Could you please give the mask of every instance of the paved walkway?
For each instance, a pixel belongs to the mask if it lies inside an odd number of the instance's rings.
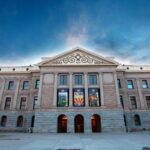
[[[0,150],[54,150],[63,149],[68,150],[73,149],[78,150],[76,149],[87,150],[142,150],[142,147],[150,147],[150,132],[135,132],[133,133],[108,133],[88,134],[70,134],[72,133],[64,134],[39,134],[19,133],[0,133]]]

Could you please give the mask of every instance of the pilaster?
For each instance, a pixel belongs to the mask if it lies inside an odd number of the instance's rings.
[[[142,94],[140,82],[138,78],[136,78],[138,91],[139,95],[140,103],[142,109],[144,109],[145,108],[144,103],[143,95]]]
[[[103,83],[102,72],[99,72],[99,78],[100,90],[101,104],[101,106],[104,106],[104,96]]]
[[[15,93],[13,103],[12,109],[15,110],[16,110],[17,106],[17,102],[19,91],[20,84],[20,80],[17,80],[15,84],[16,84],[15,89]]]
[[[0,97],[0,107],[1,109],[2,105],[3,94],[5,86],[5,82],[6,82],[4,78],[3,81],[1,84]]]
[[[88,79],[87,72],[84,72],[84,81],[85,95],[85,106],[88,107],[89,106],[88,103],[89,103],[88,100]]]
[[[117,79],[117,75],[115,71],[113,74],[114,74],[115,85],[116,89],[116,94],[118,107],[122,108],[121,107],[120,97],[119,92],[119,91]]]
[[[69,74],[69,106],[71,106],[72,108],[73,104],[73,94],[72,87],[73,77],[73,73],[71,71]]]
[[[53,98],[54,96],[53,101],[53,106],[56,107],[57,103],[57,81],[58,73],[55,73],[54,76],[54,91]]]
[[[40,77],[40,83],[38,95],[38,99],[37,106],[38,104],[37,108],[40,108],[41,107],[41,103],[42,95],[41,96],[42,92],[42,87],[43,83],[42,85],[43,79],[43,74],[41,74]]]

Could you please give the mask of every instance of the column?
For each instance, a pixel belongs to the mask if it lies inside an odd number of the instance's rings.
[[[143,110],[145,108],[144,103],[143,95],[142,94],[140,82],[138,78],[136,78],[138,91],[139,95],[139,96],[141,107]]]
[[[45,75],[41,74],[40,75],[40,84],[38,94],[38,99],[37,108],[40,108],[41,107],[41,103],[42,95],[41,96],[42,90],[43,80],[43,76]]]
[[[19,92],[20,80],[18,80],[14,83],[16,84],[15,89],[15,93],[13,102],[13,106],[12,109],[16,110],[17,106],[18,94]]]
[[[88,107],[89,106],[88,103],[88,79],[87,72],[85,72],[84,75],[84,79],[85,85],[84,83],[85,93],[85,106]]]
[[[69,73],[69,106],[71,106],[72,108],[73,104],[73,94],[72,87],[73,77],[73,73],[71,73],[73,72]]]
[[[99,72],[99,76],[100,90],[101,102],[101,106],[104,106],[104,97],[103,84],[102,72]]]
[[[116,90],[117,103],[119,107],[121,107],[120,98],[119,91],[118,87],[117,76],[116,72],[114,72],[114,77]]]
[[[55,73],[54,76],[54,93],[53,98],[54,96],[53,101],[53,106],[56,107],[57,101],[57,78],[58,74],[57,76],[58,73]]]
[[[1,84],[0,97],[0,105],[1,107],[0,108],[2,108],[2,104],[3,94],[5,86],[5,79],[3,79],[3,82]]]

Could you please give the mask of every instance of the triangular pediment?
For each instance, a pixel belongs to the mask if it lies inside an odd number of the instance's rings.
[[[115,61],[114,60],[103,57],[90,51],[85,50],[85,49],[80,48],[77,48],[73,49],[69,51],[56,56],[48,59],[39,63],[39,66],[45,66],[62,65],[117,65],[119,64]]]

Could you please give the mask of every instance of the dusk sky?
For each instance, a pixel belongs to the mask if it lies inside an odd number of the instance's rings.
[[[95,51],[104,56],[114,57],[123,64],[143,64],[150,65],[150,0],[0,0],[0,65],[28,65],[38,63],[41,57],[50,57],[54,55],[78,46],[86,49]]]

